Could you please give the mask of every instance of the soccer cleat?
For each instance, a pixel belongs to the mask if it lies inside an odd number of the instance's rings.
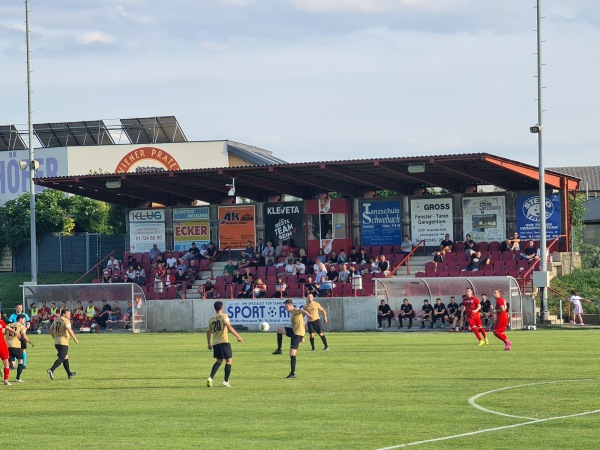
[[[325,351],[329,351],[329,347],[325,347],[324,350]]]
[[[72,372],[68,375],[68,379],[71,379],[77,375],[77,372],[75,371],[73,372]]]
[[[224,387],[229,388],[231,388],[231,386],[229,382],[227,381],[223,381],[223,383],[222,383]]]
[[[209,379],[208,377],[206,381],[207,383],[207,387],[212,387],[212,384],[213,380],[210,376]]]
[[[507,340],[505,344],[505,349],[503,350],[507,350],[509,351],[511,350],[511,346],[512,342]]]
[[[290,379],[294,379],[296,378],[296,374],[294,373],[290,373],[286,378]]]
[[[15,382],[19,383],[23,383],[25,381],[21,379],[15,379]]]
[[[420,327],[420,329],[425,329],[425,325],[423,323]]]
[[[456,331],[452,328],[450,328],[449,332],[454,332]]]
[[[274,355],[277,355],[282,354],[282,350],[280,349],[275,350],[272,354]]]
[[[48,369],[47,372],[51,379],[52,380],[54,380],[54,374],[52,370],[50,369]]]
[[[315,347],[311,347],[313,348],[310,350],[314,352],[316,350]]]
[[[4,380],[3,384],[7,386],[10,386],[11,384],[8,380]]]
[[[485,343],[484,340],[480,340],[478,344],[478,346],[482,346],[486,344]]]
[[[377,329],[382,329],[383,327],[382,326],[378,326]]]
[[[488,339],[486,336],[484,339],[486,345],[490,344],[489,343]]]

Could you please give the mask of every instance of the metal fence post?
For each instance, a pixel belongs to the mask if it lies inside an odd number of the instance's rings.
[[[58,233],[59,251],[60,268],[60,272],[63,273],[63,263],[62,244],[62,233]]]

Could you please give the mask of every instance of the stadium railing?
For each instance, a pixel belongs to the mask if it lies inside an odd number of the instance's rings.
[[[419,247],[423,247],[423,254],[426,255],[426,251],[425,240],[421,240],[416,246],[414,246],[413,250],[404,257],[389,274],[388,277],[393,277],[397,270],[406,262],[407,266],[407,275],[410,275],[410,257],[416,252]]]

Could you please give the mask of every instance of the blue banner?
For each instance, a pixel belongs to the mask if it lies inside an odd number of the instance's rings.
[[[517,219],[517,231],[521,240],[540,240],[540,214],[539,195],[519,195],[517,198],[517,209],[516,213]],[[546,228],[547,240],[557,238],[561,233],[561,207],[559,194],[554,194],[550,196],[546,196],[545,204],[546,212]]]
[[[361,243],[363,246],[370,245],[399,245],[402,241],[402,221],[401,204],[400,200],[376,201],[369,201],[363,200],[360,205],[361,227]]]
[[[173,221],[182,221],[205,220],[209,219],[209,207],[190,207],[188,208],[173,208]]]

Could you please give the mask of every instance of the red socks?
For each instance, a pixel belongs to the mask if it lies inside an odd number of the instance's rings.
[[[10,373],[10,369],[8,368],[4,368],[4,380],[8,380],[9,378]]]

